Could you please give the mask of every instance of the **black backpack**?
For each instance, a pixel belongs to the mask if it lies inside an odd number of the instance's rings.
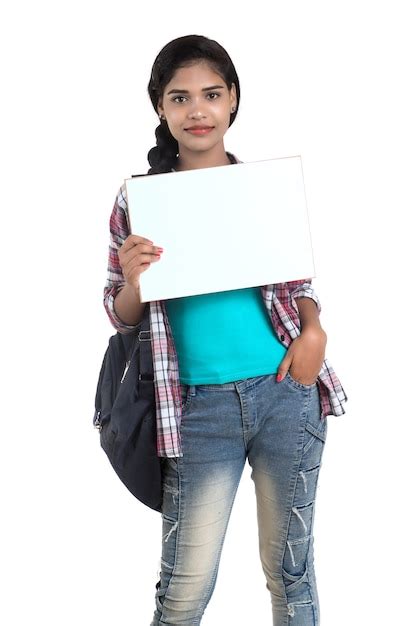
[[[161,459],[157,454],[154,373],[149,325],[149,303],[147,303],[139,329],[128,334],[117,333],[110,337],[109,344],[104,355],[97,385],[93,423],[100,433],[100,443],[117,475],[133,495],[148,507],[161,512],[162,498],[162,484]]]

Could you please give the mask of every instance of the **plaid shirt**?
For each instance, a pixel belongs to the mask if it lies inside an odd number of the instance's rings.
[[[178,362],[173,337],[165,307],[164,301],[151,301],[149,309],[150,313],[150,335],[153,356],[157,431],[157,454],[161,457],[174,457],[183,456],[180,434],[181,410],[182,401]],[[321,308],[319,300],[311,284],[311,278],[267,285],[260,287],[263,299],[277,336],[286,348],[301,334],[301,324],[296,299],[300,297],[309,297],[315,301],[320,314]],[[124,241],[130,233],[128,224],[126,187],[124,182],[118,192],[110,218],[110,239],[107,277],[103,301],[105,309],[114,328],[121,333],[127,333],[137,329],[140,325],[126,325],[117,315],[114,308],[114,299],[125,283],[117,252]],[[321,408],[321,418],[331,414],[337,416],[345,413],[343,404],[348,398],[329,361],[325,358],[317,379]],[[233,155],[237,163],[243,162]]]

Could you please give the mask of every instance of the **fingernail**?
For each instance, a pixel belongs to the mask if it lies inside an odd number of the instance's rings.
[[[276,378],[276,381],[279,382],[281,381],[283,377],[282,376],[281,374],[278,374]]]

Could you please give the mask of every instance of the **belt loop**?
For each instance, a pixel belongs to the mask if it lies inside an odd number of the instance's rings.
[[[190,393],[192,397],[193,395],[193,398],[196,394],[196,386],[194,385],[190,385],[189,387],[190,389]]]

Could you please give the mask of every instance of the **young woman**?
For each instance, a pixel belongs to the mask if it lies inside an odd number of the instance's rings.
[[[256,495],[260,558],[272,600],[273,626],[309,626],[319,624],[319,606],[313,560],[313,526],[316,488],[327,431],[327,415],[343,415],[347,395],[325,355],[326,335],[319,322],[320,304],[309,278],[285,283],[151,302],[149,308],[156,395],[157,445],[163,468],[162,553],[152,626],[174,624],[185,626],[199,624],[215,585],[222,548],[234,499],[247,458],[251,466]],[[224,148],[224,135],[236,118],[240,99],[239,79],[229,55],[216,41],[193,34],[173,40],[162,49],[155,60],[148,87],[149,96],[161,122],[156,130],[157,145],[148,152],[151,174],[220,166],[243,162]],[[104,291],[104,305],[114,327],[122,333],[138,328],[146,303],[141,303],[140,276],[165,254],[157,243],[128,230],[126,188],[120,187],[111,216],[108,278]],[[258,241],[247,254],[257,256]],[[222,254],[213,241],[213,254]]]

